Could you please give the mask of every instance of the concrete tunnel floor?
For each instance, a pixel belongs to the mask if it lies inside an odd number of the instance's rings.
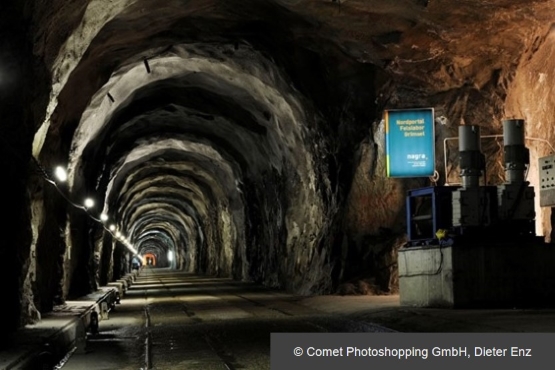
[[[110,314],[109,320],[100,322],[100,334],[88,336],[86,352],[73,353],[67,362],[60,364],[58,368],[78,370],[85,369],[132,369],[143,368],[166,369],[220,369],[224,364],[227,368],[270,369],[270,334],[277,332],[312,332],[316,333],[355,332],[383,333],[392,331],[409,332],[555,332],[555,310],[509,309],[484,310],[438,309],[399,306],[399,295],[375,296],[324,296],[304,297],[287,294],[253,284],[241,283],[228,279],[203,277],[167,269],[145,268],[120,304]]]

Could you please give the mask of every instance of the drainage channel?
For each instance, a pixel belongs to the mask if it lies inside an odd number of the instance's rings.
[[[145,286],[144,290],[145,308],[144,306],[145,322],[145,332],[146,332],[144,345],[145,347],[144,369],[148,370],[152,369],[152,341],[151,330],[150,328],[151,324],[150,309],[148,303],[148,288]],[[147,270],[146,276],[150,273],[150,270]]]
[[[150,316],[149,306],[148,305],[144,307],[145,317],[145,327],[146,331],[145,344],[145,369],[147,370],[152,369],[152,338],[150,329],[150,325],[151,321]]]
[[[60,362],[53,367],[53,370],[58,370],[62,369],[69,360],[77,348],[78,347],[74,347],[64,356]]]
[[[294,316],[294,314],[278,308],[269,306],[265,304],[260,302],[243,296],[238,294],[234,294],[234,296],[238,296],[237,297],[247,301],[258,307],[262,307],[282,314],[286,316]]]
[[[235,370],[243,367],[235,364],[236,362],[234,355],[230,351],[226,350],[222,343],[215,338],[207,334],[206,333],[204,338],[207,343],[210,347],[217,355],[222,361],[227,370]]]

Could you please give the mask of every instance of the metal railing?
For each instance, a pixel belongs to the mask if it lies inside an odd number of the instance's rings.
[[[448,153],[447,142],[449,141],[458,140],[460,137],[448,137],[444,139],[443,146],[444,165],[445,183],[446,186],[456,185],[460,185],[462,183],[448,183],[447,158],[447,151]],[[554,148],[548,140],[534,137],[525,137],[525,140],[535,141],[542,142],[548,145],[552,152],[555,152]],[[500,138],[504,136],[501,134],[496,134],[494,135],[482,135],[479,139]]]

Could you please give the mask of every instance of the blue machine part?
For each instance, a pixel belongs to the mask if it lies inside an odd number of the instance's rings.
[[[452,193],[460,187],[452,186],[439,187],[435,186],[409,190],[406,200],[407,232],[410,245],[426,245],[432,243],[437,243],[437,238],[436,233],[441,229],[452,229]]]

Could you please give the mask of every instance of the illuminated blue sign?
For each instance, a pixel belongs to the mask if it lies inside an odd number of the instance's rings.
[[[427,108],[423,109],[393,110],[385,110],[386,147],[387,173],[387,177],[425,177],[434,175],[435,167],[435,161],[434,112],[433,108]]]

